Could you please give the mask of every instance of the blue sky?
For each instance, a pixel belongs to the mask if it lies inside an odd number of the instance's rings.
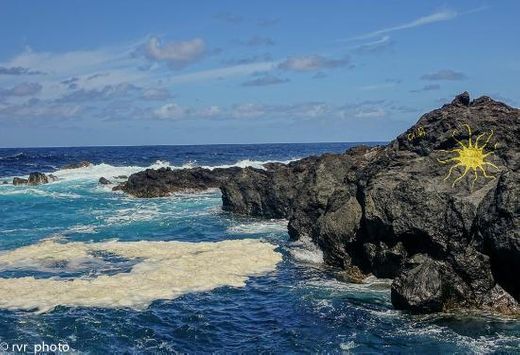
[[[519,1],[317,1],[297,0],[275,1],[96,1],[47,1],[0,1],[0,147],[287,142],[364,141],[382,141],[391,139],[415,122],[420,115],[449,101],[456,94],[468,89],[472,96],[489,95],[514,106],[519,106],[520,53],[518,16],[520,5]]]

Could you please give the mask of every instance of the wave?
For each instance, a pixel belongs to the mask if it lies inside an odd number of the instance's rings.
[[[52,173],[60,179],[63,180],[90,179],[98,179],[103,176],[110,180],[118,176],[128,176],[134,173],[147,169],[156,169],[168,167],[172,169],[182,169],[198,167],[212,170],[218,168],[222,168],[239,167],[243,168],[248,167],[252,167],[260,169],[264,169],[263,165],[269,163],[282,163],[286,164],[294,160],[279,161],[273,160],[262,161],[245,159],[232,164],[210,165],[199,165],[195,162],[189,162],[182,165],[173,165],[167,161],[159,160],[148,166],[115,166],[105,163],[97,164],[93,164],[89,166],[76,169],[60,169]]]
[[[317,264],[323,264],[324,260],[323,257],[323,253],[315,243],[308,236],[302,236],[298,241],[292,242],[288,244],[287,249],[292,258],[299,262]]]
[[[84,277],[69,279],[52,278],[46,279],[30,277],[10,278],[0,278],[0,308],[15,310],[46,312],[58,306],[77,307],[127,308],[139,310],[146,309],[154,300],[171,300],[190,292],[199,292],[210,291],[220,286],[244,287],[247,280],[251,277],[265,274],[275,270],[277,265],[281,260],[281,254],[275,251],[276,246],[256,239],[229,240],[218,242],[207,242],[201,243],[150,241],[126,242],[112,241],[97,243],[72,242],[62,243],[55,239],[49,239],[39,243],[15,249],[0,255],[0,269],[47,269],[60,266],[64,271],[81,269],[81,265],[88,265],[103,261],[98,254],[112,255],[129,260],[136,261],[129,272],[95,277]]]
[[[77,199],[81,198],[81,195],[70,192],[64,192],[50,191],[38,189],[33,187],[21,189],[17,188],[13,189],[11,185],[10,188],[0,192],[0,195],[25,195],[41,197],[49,197],[53,199]],[[0,185],[7,187],[10,185]]]
[[[267,233],[271,233],[286,232],[288,220],[267,220],[265,221],[257,221],[246,223],[241,223],[233,225],[227,228],[227,231],[232,234],[248,234]]]
[[[28,154],[23,152],[19,152],[11,155],[4,156],[0,156],[0,161],[17,161],[19,160],[32,158],[32,156]]]

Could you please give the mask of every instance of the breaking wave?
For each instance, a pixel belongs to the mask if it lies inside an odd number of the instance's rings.
[[[319,247],[307,236],[303,236],[297,241],[289,243],[287,248],[289,253],[293,259],[299,262],[317,264],[322,264],[324,261],[323,257],[323,253]]]
[[[59,169],[51,173],[58,177],[61,181],[66,180],[87,180],[98,179],[101,177],[105,177],[110,180],[117,177],[126,176],[136,173],[145,169],[157,169],[167,167],[174,169],[181,169],[199,167],[208,169],[238,167],[244,168],[247,167],[252,167],[260,169],[264,169],[264,164],[271,163],[282,163],[287,164],[295,159],[282,161],[270,160],[264,161],[244,159],[246,160],[240,160],[233,164],[225,164],[212,166],[206,165],[199,165],[195,162],[189,162],[182,165],[173,165],[167,161],[159,160],[148,166],[116,166],[104,163],[96,164],[92,164],[86,167],[74,169]],[[2,178],[6,180],[12,180],[13,176]]]

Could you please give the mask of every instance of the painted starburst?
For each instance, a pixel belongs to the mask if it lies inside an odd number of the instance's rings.
[[[452,136],[456,141],[460,147],[449,150],[442,150],[447,153],[456,154],[456,156],[442,160],[438,158],[439,163],[446,164],[453,163],[448,172],[444,180],[448,180],[455,169],[459,170],[459,167],[463,168],[463,172],[453,181],[452,186],[453,187],[471,171],[474,175],[471,185],[471,189],[473,189],[475,183],[478,179],[480,170],[482,178],[493,179],[496,177],[488,174],[485,167],[492,167],[498,170],[498,167],[485,159],[493,153],[493,151],[485,152],[485,149],[493,135],[493,130],[489,133],[482,133],[473,141],[471,128],[468,124],[464,124],[468,132],[468,138],[467,142],[462,142],[455,137],[457,131],[452,132]],[[487,135],[487,138],[483,145],[479,146],[479,141]]]

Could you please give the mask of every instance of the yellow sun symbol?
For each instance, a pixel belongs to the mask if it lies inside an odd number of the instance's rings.
[[[437,159],[441,164],[447,164],[453,161],[453,164],[450,168],[447,175],[443,180],[448,180],[452,174],[453,170],[459,167],[463,167],[464,169],[463,173],[453,181],[452,188],[458,182],[465,177],[470,170],[472,170],[474,177],[472,181],[471,188],[472,189],[479,176],[478,171],[479,169],[483,178],[494,179],[495,177],[487,174],[485,167],[490,166],[498,170],[497,166],[490,162],[486,161],[486,158],[493,153],[492,151],[485,153],[484,149],[487,145],[493,135],[493,130],[489,133],[487,138],[483,145],[479,146],[479,140],[487,134],[483,133],[476,137],[475,143],[472,140],[472,132],[470,127],[468,124],[464,124],[468,131],[468,138],[467,145],[455,138],[456,130],[452,134],[453,138],[457,141],[461,148],[456,148],[447,151],[443,150],[445,152],[457,154],[455,155],[457,156],[443,160]]]

